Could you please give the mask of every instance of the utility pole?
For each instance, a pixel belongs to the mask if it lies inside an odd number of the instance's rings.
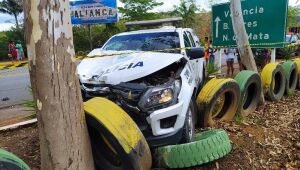
[[[25,25],[26,44],[28,52],[30,76],[34,99],[37,104],[36,110],[38,122],[40,144],[41,160],[41,169],[46,170],[59,170],[63,169],[70,170],[94,170],[94,165],[87,127],[85,120],[85,116],[79,83],[76,73],[75,54],[74,49],[72,28],[70,19],[69,0],[57,0],[53,1],[45,0],[26,0],[24,3]]]
[[[236,41],[241,59],[241,61],[246,68],[247,70],[251,70],[257,72],[259,72],[258,71],[253,55],[251,48],[249,44],[248,36],[245,27],[244,20],[242,12],[241,4],[241,0],[230,0],[230,8],[232,16],[232,21],[234,33],[236,37]],[[262,91],[260,104],[261,102],[262,104],[265,102],[263,93]]]

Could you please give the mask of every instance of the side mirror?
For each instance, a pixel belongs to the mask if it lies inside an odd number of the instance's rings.
[[[193,48],[186,50],[187,54],[190,58],[191,60],[196,59],[198,59],[204,57],[204,49],[201,47],[193,47]]]
[[[102,48],[103,46],[103,44],[98,44],[96,48]]]

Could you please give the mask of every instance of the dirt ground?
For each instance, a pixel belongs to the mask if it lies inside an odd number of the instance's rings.
[[[258,107],[257,111],[242,121],[240,120],[230,123],[224,123],[218,127],[226,129],[229,134],[233,146],[233,150],[230,154],[223,158],[214,162],[201,166],[190,168],[188,170],[204,170],[213,169],[236,170],[241,169],[245,170],[256,169],[286,169],[293,170],[300,169],[300,92],[298,91],[293,97],[285,98],[279,102],[267,102],[265,106]],[[39,169],[40,162],[38,133],[36,125],[9,132],[0,132],[0,148],[2,148],[12,152],[24,159],[33,169]]]

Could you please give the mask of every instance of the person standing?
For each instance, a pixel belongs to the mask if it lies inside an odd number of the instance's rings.
[[[15,46],[15,43],[12,41],[11,40],[8,46],[8,51],[9,49],[8,54],[8,55],[11,59],[13,63],[16,59],[17,57],[17,50]]]
[[[205,52],[204,57],[207,65],[208,65],[209,57],[209,41],[208,37],[205,37],[205,47],[204,45],[205,49]]]
[[[236,53],[235,49],[229,48],[228,49],[224,49],[226,50],[224,51],[227,58],[226,57],[227,69],[227,77],[232,77],[234,73],[234,63],[235,53]],[[231,72],[231,76],[230,74]]]
[[[212,40],[210,40],[209,49],[208,47],[209,59],[209,65],[210,65],[214,66],[215,58],[215,53],[217,50],[218,49],[214,49],[212,45]]]
[[[17,51],[18,49],[17,54],[17,58],[20,62],[21,59],[22,61],[24,57],[24,53],[23,48],[21,44],[21,42],[22,41],[18,40],[16,45]]]

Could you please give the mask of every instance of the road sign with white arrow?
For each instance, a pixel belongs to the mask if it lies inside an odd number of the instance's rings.
[[[278,48],[284,46],[286,30],[286,21],[288,5],[288,0],[278,0],[274,1],[262,0],[245,0],[241,1],[242,5],[242,13],[244,18],[246,30],[247,32],[250,44],[256,44],[251,47],[256,48]],[[234,34],[232,25],[230,9],[230,3],[225,3],[221,4],[215,5],[212,8],[212,16],[213,46],[232,46],[236,45],[236,38]]]
[[[216,32],[215,37],[218,38],[219,36],[219,22],[221,21],[219,17],[216,17],[215,21],[216,23],[216,27],[215,34]]]

